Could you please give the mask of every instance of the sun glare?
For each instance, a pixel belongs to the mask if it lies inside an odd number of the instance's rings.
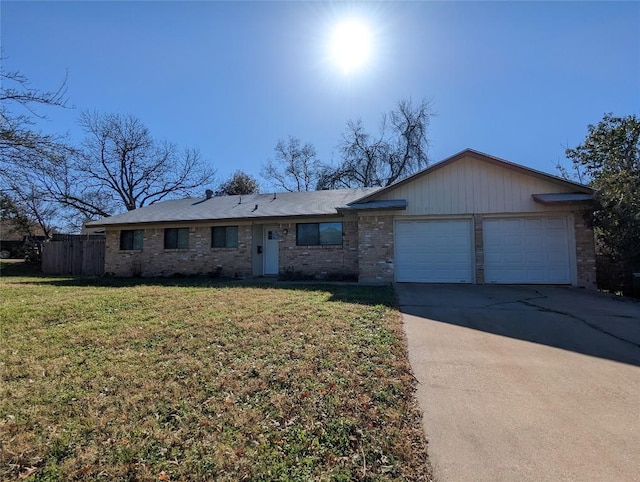
[[[357,20],[348,20],[340,23],[336,26],[331,36],[330,43],[330,55],[334,63],[341,69],[344,74],[350,74],[364,67],[367,63],[371,55],[371,33],[367,26],[363,23]]]

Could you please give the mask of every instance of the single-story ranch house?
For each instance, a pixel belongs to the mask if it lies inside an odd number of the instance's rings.
[[[594,192],[588,187],[471,150],[465,150],[388,187],[228,196],[211,196],[210,190],[203,198],[166,201],[90,223],[90,227],[104,228],[106,232],[105,272],[120,276],[160,276],[217,273],[224,276],[255,277],[292,273],[319,278],[356,278],[361,282],[424,282],[447,283],[561,284],[595,288],[595,260],[593,232],[584,215],[591,207]]]

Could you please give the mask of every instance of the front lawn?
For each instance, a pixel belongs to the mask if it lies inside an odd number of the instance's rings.
[[[1,276],[0,480],[61,480],[430,480],[430,473],[404,341],[391,287],[267,285],[213,282],[206,280],[78,280],[57,277]]]

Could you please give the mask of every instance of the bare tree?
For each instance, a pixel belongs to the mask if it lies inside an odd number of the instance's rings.
[[[40,181],[38,173],[28,170],[11,169],[12,175],[3,181],[4,197],[14,203],[17,212],[21,213],[21,216],[29,220],[29,226],[36,224],[40,227],[46,237],[49,238],[60,226],[56,223],[60,221],[60,209],[57,203],[50,197]]]
[[[38,113],[38,108],[51,106],[56,107],[67,107],[66,92],[66,78],[57,89],[53,91],[41,91],[30,86],[28,79],[18,72],[6,72],[0,69],[0,156],[3,162],[21,163],[27,160],[32,161],[40,157],[49,155],[60,148],[63,140],[60,136],[45,134],[35,128],[34,118],[44,119],[45,115]]]
[[[228,179],[220,184],[216,193],[218,195],[246,195],[259,193],[259,185],[257,180],[249,174],[238,170]]]
[[[339,166],[323,166],[318,187],[322,189],[338,188],[387,186],[418,171],[428,165],[428,147],[427,130],[432,114],[429,103],[424,100],[415,106],[410,100],[401,100],[393,111],[383,116],[379,134],[376,138],[366,132],[360,120],[348,122],[341,146],[342,162]]]
[[[66,222],[78,226],[78,220],[110,215],[125,209],[130,210],[171,197],[191,195],[192,191],[212,181],[215,172],[203,162],[197,149],[187,149],[180,152],[173,143],[153,139],[147,129],[137,117],[112,114],[84,113],[79,120],[88,135],[82,149],[71,147],[62,136],[46,134],[36,129],[36,120],[47,118],[38,112],[41,107],[67,107],[65,80],[56,91],[42,91],[31,87],[26,77],[19,73],[0,71],[0,189],[46,232],[51,232],[55,223]]]
[[[124,209],[131,210],[169,198],[191,195],[194,190],[212,181],[216,172],[204,163],[196,149],[189,149],[179,152],[175,144],[153,139],[149,131],[137,117],[129,115],[90,113],[81,114],[80,123],[87,135],[83,150],[71,159],[61,170],[60,175],[49,184],[49,189],[61,204],[73,208],[87,217],[108,216]]]
[[[36,119],[47,119],[40,111],[43,107],[67,108],[66,91],[66,78],[57,89],[52,91],[42,91],[32,87],[26,77],[18,72],[6,72],[0,69],[0,165],[0,187],[7,198],[12,200],[18,210],[29,219],[29,223],[37,223],[48,236],[53,231],[55,218],[59,210],[54,200],[48,194],[46,187],[48,174],[56,173],[56,166],[61,160],[72,154],[73,150],[62,136],[43,133],[36,128]]]
[[[308,191],[315,189],[319,179],[320,165],[314,146],[309,143],[302,144],[299,138],[289,136],[288,143],[280,139],[274,148],[276,161],[270,160],[265,164],[261,173],[262,177],[271,182],[275,188],[291,192]]]

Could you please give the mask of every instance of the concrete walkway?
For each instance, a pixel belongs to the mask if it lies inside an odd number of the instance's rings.
[[[544,287],[397,284],[397,290],[409,346],[410,361],[419,384],[417,395],[424,414],[423,420],[436,481],[640,481],[640,303],[576,289]]]

